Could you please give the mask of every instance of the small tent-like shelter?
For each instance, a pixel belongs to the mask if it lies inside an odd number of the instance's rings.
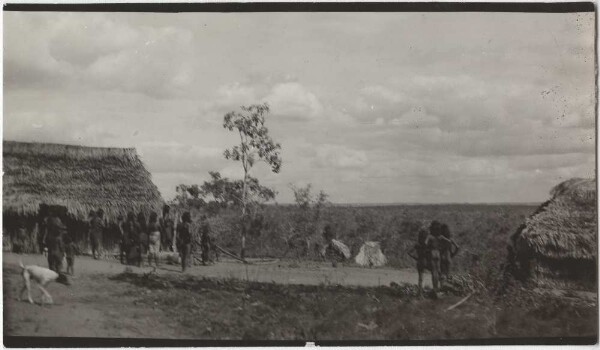
[[[67,215],[67,227],[81,249],[87,248],[87,233],[86,222],[90,211],[100,209],[104,211],[107,224],[114,223],[119,214],[125,216],[128,211],[143,212],[148,215],[150,211],[160,212],[163,200],[156,186],[152,183],[150,174],[145,168],[134,148],[101,148],[56,144],[3,141],[3,207],[4,229],[10,232],[21,229],[24,224],[29,235],[37,235],[40,205],[57,206],[65,208]],[[106,234],[103,244],[106,249],[114,248],[119,238]]]
[[[541,286],[556,287],[572,287],[583,288],[596,285],[597,249],[597,233],[596,184],[594,179],[582,179],[576,178],[561,183],[553,188],[551,192],[552,199],[542,204],[526,221],[511,238],[511,244],[517,271],[520,276]]]
[[[344,260],[350,259],[351,255],[350,250],[344,243],[340,241],[335,239],[331,239],[330,243],[326,245],[322,248],[321,255],[325,257],[331,257],[335,256]]]
[[[356,263],[362,266],[370,266],[368,267],[377,266],[382,266],[386,264],[387,260],[384,254],[382,253],[379,242],[374,242],[370,241],[364,243],[361,247],[358,254],[356,255],[355,260]]]

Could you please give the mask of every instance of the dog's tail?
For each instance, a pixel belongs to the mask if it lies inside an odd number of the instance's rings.
[[[25,265],[23,263],[21,259],[20,258],[19,265],[22,269],[25,269]]]

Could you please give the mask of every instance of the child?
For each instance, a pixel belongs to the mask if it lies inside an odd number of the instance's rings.
[[[76,249],[76,247],[74,241],[72,240],[70,235],[66,235],[65,238],[65,253],[67,264],[67,269],[66,273],[72,276],[74,275],[74,260]]]
[[[148,265],[151,266],[152,264],[153,259],[157,268],[159,265],[159,254],[161,243],[160,228],[158,224],[158,217],[156,212],[152,212],[150,215],[149,222],[147,227],[148,235]]]

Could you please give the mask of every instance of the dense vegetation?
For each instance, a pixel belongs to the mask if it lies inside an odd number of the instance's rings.
[[[503,205],[445,204],[438,205],[344,206],[332,205],[323,207],[317,227],[310,235],[311,247],[306,255],[303,247],[292,250],[288,257],[307,259],[319,258],[314,248],[323,242],[319,229],[328,224],[332,227],[337,238],[349,246],[354,256],[364,241],[378,241],[391,266],[402,267],[414,266],[414,261],[405,254],[415,244],[418,228],[435,220],[448,224],[456,241],[461,247],[461,251],[454,261],[457,268],[463,270],[475,263],[498,256],[505,257],[508,236],[515,231],[535,209],[536,205]],[[264,207],[261,227],[253,231],[247,242],[247,255],[254,257],[280,257],[292,243],[299,210],[296,205],[272,205]],[[236,252],[239,248],[239,212],[223,211],[209,218],[216,239],[223,246]]]

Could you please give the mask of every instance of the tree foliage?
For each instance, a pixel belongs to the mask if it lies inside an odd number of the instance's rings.
[[[295,207],[291,214],[290,227],[291,231],[290,241],[295,241],[303,246],[305,256],[310,252],[311,241],[316,241],[320,237],[319,233],[322,228],[323,210],[328,204],[328,195],[322,190],[316,195],[312,193],[312,185],[309,184],[304,187],[290,186],[294,194],[295,203]]]
[[[230,131],[237,131],[240,139],[240,143],[224,151],[224,158],[240,162],[244,172],[244,177],[242,181],[241,206],[242,219],[241,242],[241,257],[244,258],[246,234],[250,225],[251,221],[256,219],[256,211],[259,206],[251,206],[254,210],[251,216],[248,216],[248,204],[255,200],[249,194],[253,185],[258,187],[258,181],[249,175],[251,169],[258,161],[262,161],[266,163],[274,173],[279,173],[282,165],[282,160],[279,152],[281,148],[280,144],[273,141],[269,134],[269,130],[265,125],[265,117],[270,111],[268,104],[264,103],[241,107],[241,112],[234,111],[227,113],[224,117],[223,127]],[[260,187],[256,189],[260,193]]]
[[[282,165],[282,160],[279,153],[281,147],[279,143],[275,143],[270,137],[268,128],[265,125],[265,117],[270,110],[267,103],[247,106],[241,106],[242,113],[233,111],[228,113],[224,116],[224,120],[223,127],[231,131],[236,130],[240,137],[240,144],[234,146],[230,149],[225,150],[224,154],[225,158],[241,162],[246,174],[252,168],[257,161],[263,161],[269,165],[274,173],[279,173]]]
[[[241,208],[243,204],[242,200],[244,187],[243,180],[231,180],[225,177],[222,177],[220,172],[209,172],[211,178],[209,181],[205,181],[200,188],[202,195],[209,205],[213,202],[217,207],[224,208]],[[251,204],[251,209],[264,203],[274,199],[276,195],[276,191],[260,184],[258,179],[249,176],[247,180],[247,202]]]
[[[181,184],[176,187],[176,195],[171,204],[183,208],[192,208],[199,209],[205,206],[206,204],[205,200],[202,197],[202,193],[198,185],[189,185]]]
[[[177,194],[172,203],[186,209],[194,208],[197,209],[204,209],[212,214],[216,214],[221,209],[233,208],[238,209],[242,207],[242,202],[243,180],[231,180],[226,177],[222,177],[219,172],[209,171],[210,179],[199,186],[197,184],[189,185],[181,184],[176,187]],[[247,197],[249,205],[249,213],[253,213],[257,210],[254,208],[274,199],[277,193],[272,189],[260,184],[258,179],[249,176],[247,182]]]

